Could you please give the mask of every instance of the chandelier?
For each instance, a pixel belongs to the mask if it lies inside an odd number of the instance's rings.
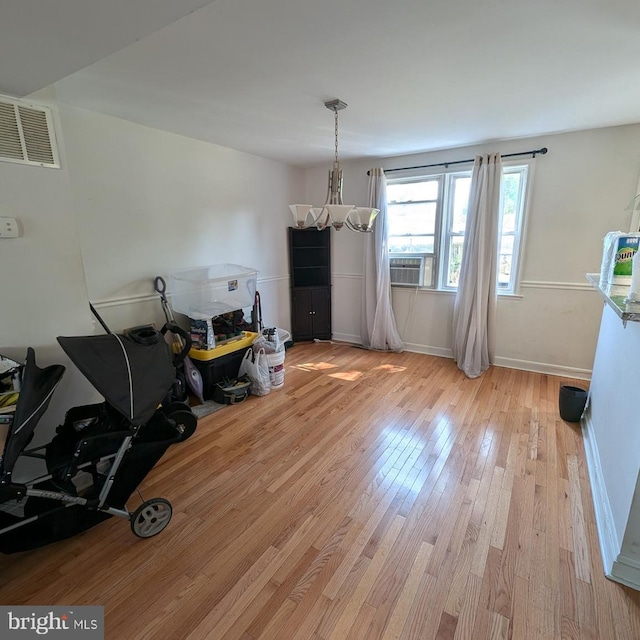
[[[313,205],[301,204],[289,205],[294,218],[294,227],[301,228],[317,227],[320,231],[332,225],[334,229],[339,230],[344,226],[353,231],[362,232],[371,232],[373,228],[373,222],[380,210],[373,208],[369,208],[343,204],[342,195],[343,176],[338,157],[338,111],[346,108],[347,104],[338,99],[324,102],[324,106],[334,112],[335,134],[335,153],[333,167],[329,171],[328,189],[325,205],[317,208]]]

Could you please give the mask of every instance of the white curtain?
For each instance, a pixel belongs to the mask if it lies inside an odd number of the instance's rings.
[[[363,346],[369,349],[400,352],[404,349],[404,345],[398,333],[392,308],[388,248],[388,224],[386,190],[386,179],[382,167],[370,170],[369,187],[369,206],[381,210],[375,220],[373,233],[366,235],[365,240],[361,318],[361,333]]]
[[[488,368],[493,359],[497,292],[496,288],[500,191],[502,166],[500,154],[476,156],[472,174],[459,282],[454,307],[453,330],[453,356],[459,367],[469,379],[478,377]]]

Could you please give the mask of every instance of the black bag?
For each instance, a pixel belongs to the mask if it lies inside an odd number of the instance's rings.
[[[250,389],[251,381],[247,375],[243,375],[233,380],[225,381],[215,384],[213,396],[214,401],[220,404],[236,404],[245,400],[250,394]]]

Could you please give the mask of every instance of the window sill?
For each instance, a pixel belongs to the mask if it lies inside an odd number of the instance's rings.
[[[402,285],[392,284],[391,287],[395,289],[425,293],[454,296],[457,292],[455,290],[447,289],[438,289],[427,287],[419,287],[408,285]],[[498,299],[503,299],[518,300],[523,299],[523,295],[521,294],[503,292],[503,293],[498,292]]]

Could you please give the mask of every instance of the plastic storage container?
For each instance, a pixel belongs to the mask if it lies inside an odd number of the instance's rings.
[[[567,422],[579,422],[586,404],[588,392],[581,388],[570,386],[561,386],[559,392],[559,407],[560,417]]]
[[[234,264],[220,264],[168,273],[172,307],[176,311],[194,319],[207,319],[253,305],[256,290],[257,270]]]

